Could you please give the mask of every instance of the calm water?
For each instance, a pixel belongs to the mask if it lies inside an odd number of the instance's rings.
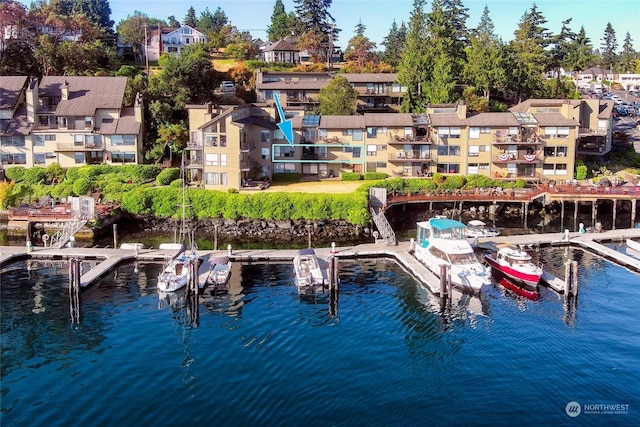
[[[155,284],[161,265],[126,265],[83,293],[81,324],[70,325],[66,267],[42,264],[27,273],[23,263],[2,271],[1,426],[138,425],[174,426],[195,425],[245,426],[249,425],[362,426],[416,425],[604,425],[637,425],[640,421],[640,337],[636,320],[640,301],[640,276],[577,249],[549,249],[541,255],[548,269],[559,273],[567,256],[579,261],[580,289],[577,307],[565,311],[562,298],[544,288],[538,301],[523,300],[495,286],[479,298],[459,294],[451,307],[443,306],[392,261],[341,261],[341,288],[337,301],[328,297],[301,300],[293,286],[291,265],[234,265],[230,294],[216,297],[204,294],[198,304],[183,296],[172,302],[159,298]],[[571,401],[587,404],[629,404],[627,415],[582,415],[570,419],[564,408]]]

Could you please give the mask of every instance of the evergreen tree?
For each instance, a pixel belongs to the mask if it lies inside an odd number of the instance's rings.
[[[175,28],[180,27],[180,24],[178,20],[176,19],[174,15],[172,15],[167,18],[167,26]]]
[[[196,28],[198,22],[195,10],[192,5],[188,10],[183,22],[184,25],[187,25],[193,28]]]
[[[399,64],[407,35],[407,28],[403,21],[400,27],[398,26],[395,20],[394,20],[388,35],[384,39],[382,43],[385,47],[384,51],[381,55],[381,60],[395,67]]]
[[[448,56],[442,52],[434,59],[430,82],[425,88],[425,94],[430,103],[439,104],[452,102],[452,94],[455,87],[455,81],[452,77],[452,62]]]
[[[115,21],[110,20],[111,9],[107,0],[73,0],[70,11],[75,14],[84,14],[89,21],[99,26],[106,31],[111,32]]]
[[[489,8],[485,6],[481,19],[477,28],[473,32],[470,42],[470,46],[467,51],[467,61],[464,68],[464,76],[466,81],[476,88],[482,91],[484,97],[488,102],[491,92],[495,90],[502,90],[506,88],[506,76],[504,60],[501,47],[502,42],[494,33],[494,25],[489,15]]]
[[[199,19],[197,25],[198,30],[204,33],[211,33],[214,29],[214,17],[207,6],[201,14]]]
[[[611,70],[616,62],[616,50],[618,46],[616,38],[616,34],[610,22],[606,26],[602,40],[601,49],[601,64],[603,68]]]
[[[302,25],[303,32],[308,33],[312,33],[314,37],[309,37],[310,40],[320,37],[320,45],[312,47],[320,60],[324,60],[329,57],[329,45],[332,40],[334,46],[338,38],[338,35],[341,30],[334,26],[335,18],[328,12],[333,0],[294,0],[296,13]]]
[[[547,21],[534,4],[530,10],[523,15],[514,34],[515,38],[511,42],[508,50],[510,54],[511,61],[507,68],[511,70],[509,80],[513,89],[517,92],[519,102],[524,97],[528,98],[534,95],[539,94],[543,87],[543,76],[546,66],[546,58],[545,47],[550,43],[550,37],[547,29],[542,26]]]
[[[225,12],[219,7],[218,7],[213,15],[213,25],[212,32],[216,33],[220,33],[223,29],[229,23],[228,18]]]
[[[558,97],[560,86],[560,71],[561,67],[567,68],[571,48],[574,46],[574,42],[577,36],[569,27],[572,17],[564,21],[563,22],[560,33],[552,37],[552,47],[549,53],[549,57],[548,68],[556,73],[556,79],[555,96]]]
[[[409,22],[405,46],[403,50],[398,68],[398,82],[407,88],[401,107],[401,112],[425,112],[426,100],[423,91],[423,87],[426,81],[425,75],[427,68],[427,43],[425,31],[427,17],[424,11],[425,0],[414,0],[411,14]]]
[[[634,73],[635,67],[635,63],[638,57],[633,46],[633,41],[629,32],[627,30],[623,44],[618,64],[619,64],[619,70],[624,73]]]
[[[583,25],[575,37],[573,42],[569,44],[568,51],[568,55],[566,59],[567,68],[574,71],[585,70],[595,64],[596,56],[593,52],[593,48],[591,44],[591,40],[587,37]]]
[[[268,40],[274,42],[286,37],[291,34],[292,29],[289,26],[289,18],[285,10],[282,0],[276,0],[271,18],[271,24],[267,30],[267,34]]]

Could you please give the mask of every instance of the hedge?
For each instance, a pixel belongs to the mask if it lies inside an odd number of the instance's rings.
[[[358,172],[345,172],[341,173],[341,180],[344,181],[358,181],[362,179],[362,175]]]

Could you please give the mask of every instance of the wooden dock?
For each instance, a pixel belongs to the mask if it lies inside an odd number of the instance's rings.
[[[81,276],[81,287],[86,288],[122,263],[134,261],[152,263],[165,263],[175,254],[171,251],[165,251],[154,249],[68,248],[57,249],[47,248],[35,248],[29,253],[26,247],[9,246],[0,248],[0,270],[15,262],[26,260],[68,260],[74,258],[101,261],[93,268]],[[564,241],[561,233],[502,236],[479,239],[478,246],[487,248],[506,243],[540,247],[563,244],[581,248],[597,254],[631,270],[640,272],[640,260],[613,250],[598,242],[601,241],[624,241],[628,238],[640,238],[640,229],[620,229],[596,233],[569,233],[569,239]],[[335,248],[335,254],[331,248],[316,248],[316,254],[320,257],[326,259],[333,254],[341,259],[376,258],[384,257],[393,259],[419,282],[433,293],[437,294],[440,290],[440,279],[415,258],[411,253],[411,242],[402,242],[395,246],[387,246],[373,243],[346,247]],[[298,250],[252,249],[232,249],[230,254],[227,250],[211,251],[198,251],[207,261],[210,257],[226,255],[234,262],[244,263],[280,262],[291,263]],[[564,291],[564,280],[546,276],[545,280],[551,288],[560,293]],[[201,268],[208,268],[206,264]]]

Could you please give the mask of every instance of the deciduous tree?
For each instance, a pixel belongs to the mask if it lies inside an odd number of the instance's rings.
[[[320,115],[351,115],[355,113],[358,94],[356,90],[351,86],[347,79],[341,76],[337,76],[330,81],[319,93],[320,111]]]

